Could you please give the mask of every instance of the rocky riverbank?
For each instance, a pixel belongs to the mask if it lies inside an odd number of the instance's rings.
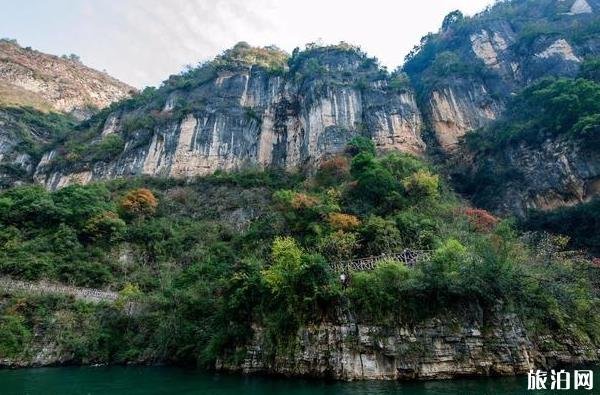
[[[578,364],[598,361],[599,350],[592,344],[558,336],[542,336],[530,337],[521,320],[515,314],[499,314],[485,323],[477,320],[466,320],[457,316],[433,318],[414,325],[383,326],[351,323],[325,323],[301,328],[289,346],[273,354],[269,353],[267,335],[260,328],[256,328],[254,338],[248,346],[243,359],[237,363],[217,361],[217,369],[221,370],[242,372],[246,374],[268,374],[330,378],[344,380],[396,380],[447,379],[470,376],[521,375],[534,368],[547,368],[552,366]]]

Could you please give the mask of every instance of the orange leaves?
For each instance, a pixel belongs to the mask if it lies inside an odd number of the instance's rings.
[[[291,207],[297,210],[311,208],[320,203],[320,201],[317,197],[309,195],[302,193],[295,193],[291,200]]]
[[[125,214],[136,217],[140,217],[149,216],[154,214],[158,205],[158,201],[150,190],[145,188],[139,188],[128,192],[123,198],[120,203],[120,208]]]

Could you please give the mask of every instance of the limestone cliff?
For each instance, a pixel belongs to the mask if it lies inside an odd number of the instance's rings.
[[[245,349],[244,358],[239,362],[228,362],[224,359],[217,362],[217,369],[239,371],[246,373],[263,373],[296,376],[325,377],[346,380],[377,379],[383,380],[430,379],[446,379],[464,376],[519,375],[536,368],[547,368],[560,364],[578,364],[598,360],[598,353],[592,344],[578,343],[569,338],[561,339],[559,335],[530,339],[522,322],[513,314],[496,314],[483,326],[483,316],[471,317],[465,315],[430,319],[416,325],[400,325],[388,327],[354,323],[350,321],[338,323],[327,323],[301,328],[288,347],[273,353],[269,351],[265,333],[259,328],[255,328],[255,337]]]
[[[497,119],[506,118],[506,108],[526,88],[547,77],[577,77],[582,65],[600,55],[600,37],[595,29],[600,20],[600,2],[593,0],[539,0],[534,2],[514,0],[499,3],[472,17],[464,17],[459,11],[449,15],[438,33],[428,35],[408,58],[404,68],[414,83],[425,124],[428,148],[438,148],[440,160],[451,175],[456,189],[467,191],[476,204],[504,214],[525,215],[528,209],[551,209],[588,200],[598,194],[598,153],[592,149],[585,149],[585,142],[569,142],[567,138],[548,137],[543,145],[524,142],[508,146],[503,150],[489,151],[480,147],[467,147],[463,140],[466,133],[480,130],[496,123]],[[507,122],[494,130],[499,133],[511,125]]]
[[[472,17],[463,17],[461,13],[449,14],[440,32],[423,37],[420,45],[407,59],[405,69],[416,85],[422,111],[437,143],[447,153],[453,150],[461,137],[467,132],[482,127],[499,116],[510,97],[537,79],[550,76],[574,76],[583,60],[597,56],[600,52],[600,37],[592,32],[600,17],[600,2],[593,0],[540,0],[533,2],[515,0],[499,3]]]
[[[146,103],[131,109],[122,106],[101,120],[100,131],[88,145],[100,145],[112,135],[123,140],[122,151],[104,160],[79,161],[66,165],[60,160],[69,154],[55,150],[46,154],[38,166],[35,179],[52,189],[71,183],[136,175],[187,177],[209,174],[219,170],[232,170],[244,167],[298,169],[316,166],[322,158],[341,152],[352,137],[362,135],[371,137],[380,150],[398,149],[420,155],[425,148],[420,136],[422,122],[415,98],[410,89],[391,88],[389,75],[380,69],[375,62],[357,49],[347,45],[307,49],[294,55],[288,65],[283,61],[274,66],[258,63],[255,57],[247,61],[248,53],[259,52],[264,57],[280,56],[278,50],[253,48],[240,44],[229,51],[245,54],[246,58],[236,58],[229,53],[185,75],[173,78],[152,94]]]
[[[462,158],[449,167],[456,173],[463,173],[457,177],[457,183],[468,189],[476,204],[503,214],[524,217],[529,209],[550,210],[565,206],[569,206],[588,201],[600,194],[600,152],[568,137],[561,137],[555,139],[549,138],[541,144],[530,144],[526,142],[508,146],[500,151],[478,153],[475,157],[465,161],[470,155],[462,150]],[[465,174],[469,181],[464,180]]]
[[[465,133],[482,128],[503,116],[507,105],[525,88],[547,76],[576,77],[584,63],[600,55],[600,38],[595,30],[600,18],[600,0],[513,0],[499,3],[470,18],[456,12],[449,15],[438,33],[428,35],[408,58],[402,70],[391,74],[378,67],[375,61],[347,43],[329,47],[311,46],[290,56],[273,47],[252,48],[243,42],[212,61],[167,80],[159,89],[149,89],[80,125],[73,137],[43,155],[28,162],[27,168],[36,167],[34,179],[50,188],[58,188],[72,183],[141,175],[183,178],[250,167],[262,168],[313,169],[323,159],[340,151],[353,136],[362,135],[372,138],[380,150],[397,149],[421,155],[426,151],[425,139],[429,153],[440,153],[445,167],[457,160],[465,173],[476,173],[492,163],[516,165],[526,181],[504,185],[494,199],[506,199],[489,207],[501,212],[523,214],[527,208],[550,208],[588,199],[597,193],[594,155],[583,155],[571,145],[558,141],[547,142],[562,148],[550,155],[551,148],[538,149],[532,146],[495,154],[492,159],[460,148]],[[556,169],[557,151],[569,164]],[[410,77],[410,82],[399,83],[404,72]],[[13,155],[12,161],[24,160]]]

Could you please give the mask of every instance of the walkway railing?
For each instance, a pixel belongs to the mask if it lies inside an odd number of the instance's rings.
[[[9,292],[16,292],[20,291],[25,292],[41,294],[54,294],[71,295],[77,299],[83,300],[94,303],[105,302],[111,303],[117,300],[118,296],[118,292],[106,291],[97,289],[74,287],[64,285],[45,282],[41,282],[35,283],[16,280],[6,277],[0,277],[0,289]]]
[[[354,271],[369,271],[374,269],[381,262],[385,260],[393,260],[401,262],[410,267],[430,258],[431,254],[431,250],[414,250],[406,249],[397,253],[384,254],[346,261],[331,262],[330,266],[333,271],[341,273],[348,273]]]

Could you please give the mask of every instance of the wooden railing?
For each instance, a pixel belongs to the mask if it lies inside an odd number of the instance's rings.
[[[341,273],[347,273],[355,271],[369,271],[374,269],[381,262],[385,260],[394,260],[402,263],[409,267],[412,267],[420,262],[429,259],[432,251],[426,250],[414,250],[406,249],[397,253],[384,254],[346,261],[331,262],[330,266],[333,271]]]

